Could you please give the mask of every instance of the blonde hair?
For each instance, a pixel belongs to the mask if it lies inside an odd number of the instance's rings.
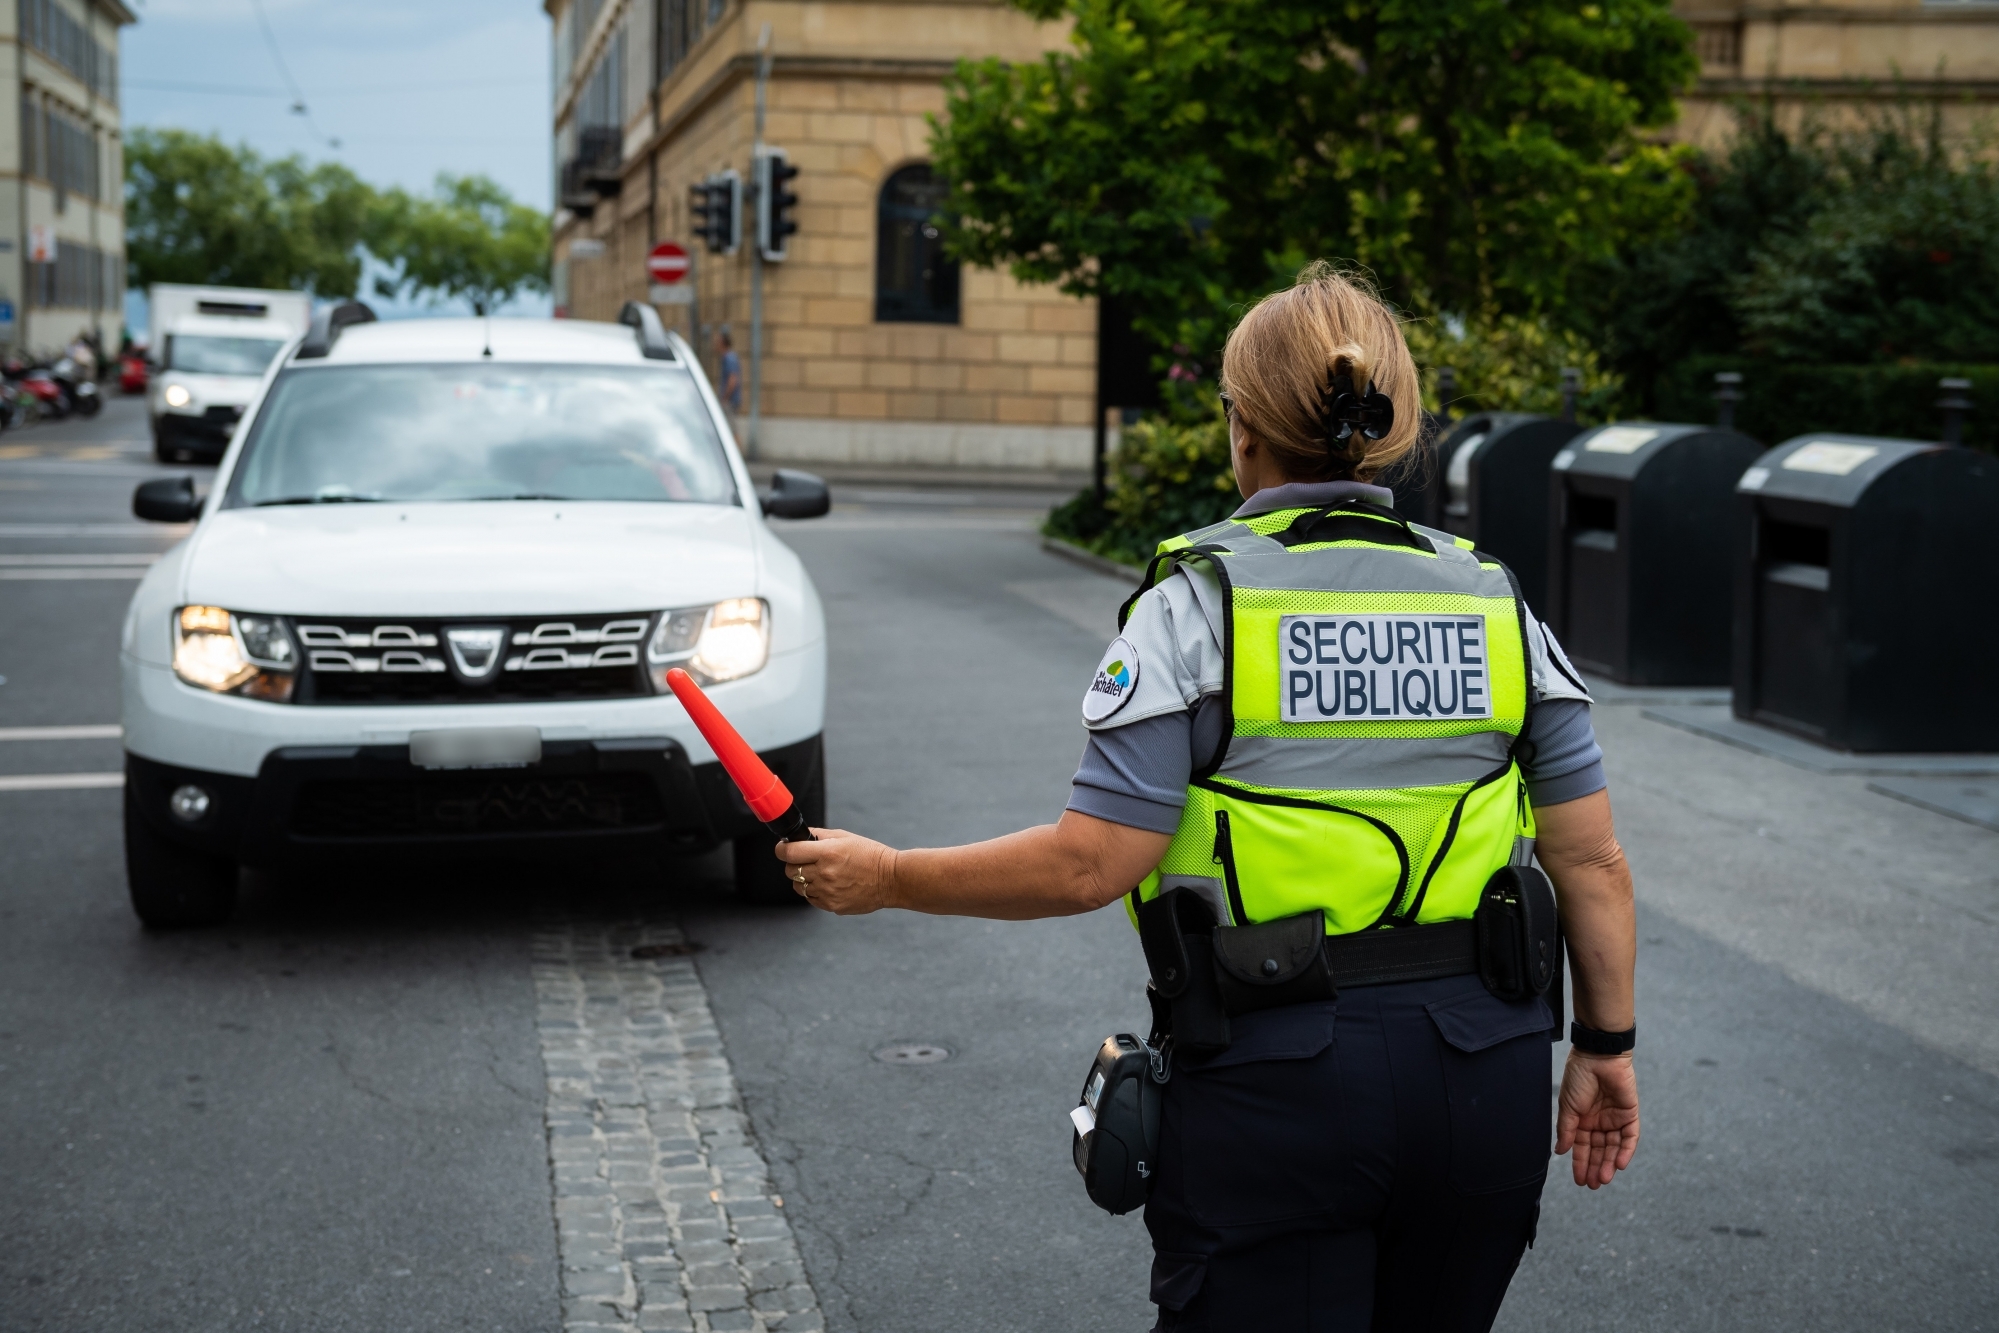
[[[1220,386],[1246,431],[1269,452],[1287,477],[1302,481],[1375,478],[1414,449],[1422,429],[1419,378],[1398,321],[1364,277],[1322,259],[1301,270],[1292,287],[1269,295],[1252,307],[1230,335],[1223,354]],[[1357,430],[1344,445],[1329,445],[1327,389],[1334,376],[1350,374],[1355,395],[1364,394],[1369,381],[1394,403],[1394,423],[1384,438],[1371,441]]]

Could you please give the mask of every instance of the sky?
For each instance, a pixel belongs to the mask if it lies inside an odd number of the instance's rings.
[[[537,0],[126,0],[140,18],[122,37],[123,112],[126,126],[173,127],[219,135],[231,143],[246,143],[265,155],[340,160],[372,184],[427,191],[439,172],[485,174],[537,209],[551,207],[549,23]],[[519,313],[548,313],[544,299],[523,305]],[[293,113],[294,87],[303,97],[307,114]]]

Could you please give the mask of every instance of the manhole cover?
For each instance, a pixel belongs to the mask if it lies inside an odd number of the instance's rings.
[[[950,1058],[951,1052],[944,1046],[932,1043],[903,1043],[885,1047],[873,1052],[875,1060],[894,1065],[920,1065],[940,1063]]]
[[[680,943],[657,943],[638,946],[632,949],[630,956],[635,959],[650,959],[691,955],[703,951],[705,946],[697,942],[682,942]]]

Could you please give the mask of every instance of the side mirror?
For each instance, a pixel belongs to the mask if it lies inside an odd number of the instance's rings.
[[[774,475],[772,488],[759,494],[762,513],[771,517],[802,519],[826,515],[830,507],[830,492],[826,483],[818,476],[798,470],[778,469]]]
[[[201,503],[196,494],[193,477],[185,476],[162,478],[141,483],[134,493],[133,512],[137,518],[168,523],[183,523],[195,520],[201,512]]]

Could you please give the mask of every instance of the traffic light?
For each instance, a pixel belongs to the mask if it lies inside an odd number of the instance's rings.
[[[800,198],[789,190],[789,183],[799,175],[799,169],[789,164],[787,153],[780,149],[764,148],[758,153],[755,164],[756,178],[757,238],[763,259],[769,262],[782,262],[787,256],[787,238],[798,231],[795,210]]]
[[[711,253],[732,254],[739,248],[741,236],[741,209],[742,181],[739,173],[732,169],[711,176],[689,187],[690,213],[695,220],[694,233]]]

